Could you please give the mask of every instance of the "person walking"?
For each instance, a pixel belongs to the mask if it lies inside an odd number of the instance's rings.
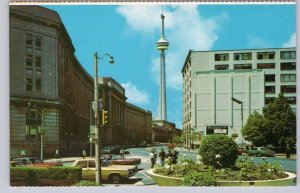
[[[155,164],[155,159],[154,150],[150,150],[152,151],[150,152],[148,158],[148,162],[150,159],[151,163],[151,168],[153,168]]]
[[[82,155],[83,159],[86,158],[86,152],[85,148],[82,152]]]
[[[59,149],[56,149],[55,154],[55,155],[56,160],[59,156]]]
[[[120,151],[121,159],[124,159],[124,151],[122,147]]]
[[[161,163],[162,167],[163,166],[165,162],[166,154],[163,148],[161,148],[161,150],[159,154],[160,159]]]
[[[291,144],[287,143],[286,148],[286,159],[290,159],[291,150],[290,145]]]

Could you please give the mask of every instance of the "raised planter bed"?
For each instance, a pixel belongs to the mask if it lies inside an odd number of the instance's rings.
[[[249,181],[219,181],[217,182],[219,186],[289,186],[295,180],[296,176],[294,173],[286,172],[284,173],[288,175],[288,177],[280,179],[272,180]],[[182,178],[178,178],[160,175],[155,173],[153,173],[153,169],[151,169],[147,171],[147,172],[155,182],[156,183],[161,186],[181,186],[181,184]]]

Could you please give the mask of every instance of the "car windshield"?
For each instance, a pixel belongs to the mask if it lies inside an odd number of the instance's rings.
[[[42,161],[36,158],[29,158],[29,161],[33,164],[42,163]]]

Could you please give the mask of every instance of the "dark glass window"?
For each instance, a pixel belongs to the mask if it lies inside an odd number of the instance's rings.
[[[35,44],[37,47],[41,47],[41,37],[40,36],[36,36],[35,39]]]
[[[289,104],[296,104],[296,97],[286,97],[287,101],[288,99]]]
[[[295,70],[296,68],[296,62],[288,62],[284,63],[281,63],[281,70]]]
[[[26,34],[26,44],[32,46],[33,42],[33,35],[31,34]]]
[[[265,76],[265,82],[275,82],[275,74],[268,74],[266,75]]]
[[[294,51],[281,51],[281,59],[296,59],[296,52]]]
[[[281,82],[296,82],[296,74],[282,74],[281,77]]]
[[[275,52],[258,52],[257,54],[257,58],[258,60],[267,59],[274,59],[275,57]]]
[[[248,53],[235,53],[234,56],[234,60],[252,60],[252,53],[250,52],[246,52]]]
[[[242,69],[252,69],[252,64],[234,64],[234,68],[235,70]]]
[[[296,93],[296,86],[294,85],[282,85],[281,88],[281,92],[286,93]]]
[[[266,97],[265,100],[265,104],[269,104],[273,102],[275,99],[275,97]]]
[[[39,79],[36,79],[35,86],[36,93],[41,93],[41,79],[37,78]]]
[[[275,63],[258,63],[257,65],[257,69],[274,69],[275,67]]]
[[[26,91],[28,92],[32,92],[32,77],[27,77],[26,80]]]
[[[229,65],[215,65],[215,70],[228,70],[229,69]]]
[[[215,61],[228,61],[229,59],[229,54],[227,53],[221,53],[219,54],[215,54]]]
[[[41,57],[40,56],[36,56],[35,59],[35,63],[36,67],[41,68]]]
[[[272,94],[275,93],[275,86],[265,86],[265,93],[266,93],[270,94],[268,93]]]
[[[28,67],[32,67],[33,63],[32,65],[33,62],[32,61],[32,54],[27,53],[26,60],[26,66]]]

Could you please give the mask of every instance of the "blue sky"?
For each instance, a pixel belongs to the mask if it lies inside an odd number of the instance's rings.
[[[109,53],[115,57],[115,65],[109,65],[108,60],[101,61],[99,68],[99,76],[110,76],[123,85],[126,90],[127,101],[145,109],[152,111],[153,118],[157,117],[159,84],[159,58],[160,54],[156,48],[156,43],[160,36],[160,24],[161,5],[124,5],[120,6],[110,5],[59,5],[57,6],[45,6],[58,12],[71,38],[76,50],[75,54],[85,69],[93,76],[93,54],[96,50],[100,56]],[[219,50],[234,49],[295,47],[296,34],[296,9],[295,5],[284,5],[208,5],[164,6],[166,31],[165,29],[166,39],[171,43],[166,53],[167,103],[168,121],[174,122],[178,128],[181,128],[182,114],[182,83],[181,68],[189,50]]]

